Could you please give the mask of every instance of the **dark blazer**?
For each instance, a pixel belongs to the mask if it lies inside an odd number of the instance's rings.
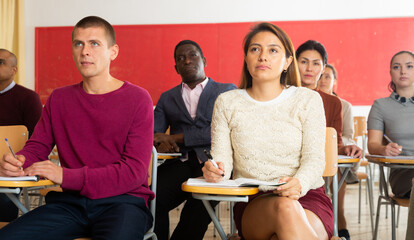
[[[205,87],[200,97],[196,113],[196,118],[193,120],[185,105],[181,92],[182,84],[181,84],[163,93],[162,94],[158,102],[154,111],[154,133],[164,133],[170,126],[170,134],[175,134],[184,133],[184,145],[179,146],[183,155],[186,155],[188,151],[194,150],[201,161],[207,161],[207,158],[203,152],[204,149],[210,150],[211,142],[211,122],[215,100],[222,93],[237,88],[234,84],[219,83],[209,78],[208,82]]]

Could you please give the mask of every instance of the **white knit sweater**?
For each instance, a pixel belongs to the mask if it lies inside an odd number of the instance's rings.
[[[245,177],[268,181],[277,180],[284,176],[289,176],[298,178],[302,187],[301,197],[305,195],[309,189],[316,189],[324,184],[322,176],[325,166],[324,149],[326,129],[326,124],[322,100],[317,92],[301,87],[292,86],[284,89],[278,97],[268,102],[259,102],[250,97],[245,90],[234,90],[222,94],[216,99],[212,121],[212,155],[217,162],[223,162],[225,166],[225,179],[229,178],[233,169],[233,178]],[[260,191],[272,190],[272,188],[260,186]]]

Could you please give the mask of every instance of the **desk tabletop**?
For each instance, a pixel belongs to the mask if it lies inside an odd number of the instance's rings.
[[[158,153],[157,157],[158,157],[159,160],[176,159],[175,158],[182,156],[182,154],[180,153]]]
[[[339,158],[338,160],[338,164],[345,163],[356,163],[360,161],[360,158]]]
[[[182,184],[182,190],[186,192],[205,194],[211,194],[232,195],[251,195],[255,194],[259,191],[257,187],[215,187],[195,186],[191,186],[187,185],[187,181]]]
[[[367,158],[369,162],[376,163],[381,163],[398,164],[403,164],[412,165],[414,164],[414,160],[410,159],[404,159],[388,158],[375,156],[375,157],[367,155],[366,154],[366,158]]]
[[[0,187],[30,187],[43,186],[56,185],[55,183],[50,180],[40,180],[36,182],[34,181],[0,181]]]

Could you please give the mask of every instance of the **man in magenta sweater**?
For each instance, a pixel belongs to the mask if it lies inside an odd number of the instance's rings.
[[[0,230],[0,239],[72,239],[87,236],[98,239],[141,239],[152,223],[152,217],[146,203],[155,197],[148,187],[148,169],[150,161],[153,139],[153,103],[147,91],[139,87],[112,77],[109,72],[110,64],[118,55],[119,48],[115,41],[115,32],[111,25],[102,18],[91,16],[78,21],[72,33],[72,51],[74,61],[82,77],[82,82],[54,90],[47,100],[40,120],[32,136],[22,151],[17,153],[17,160],[10,154],[6,154],[0,161],[0,176],[40,175],[62,186],[63,193],[51,192],[46,196],[46,204],[24,215]],[[46,159],[55,144],[58,148],[61,166],[56,165]]]
[[[42,106],[39,95],[34,91],[24,87],[15,83],[14,78],[18,70],[17,65],[17,57],[11,52],[5,49],[0,49],[0,126],[17,125],[25,125],[29,132],[29,136],[32,134],[35,126],[39,120],[42,110]],[[0,194],[0,222],[8,222],[17,218],[18,214],[18,209],[10,199],[4,194]],[[4,153],[0,153],[1,156]]]

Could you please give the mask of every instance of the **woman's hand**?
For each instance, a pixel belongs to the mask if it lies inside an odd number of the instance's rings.
[[[211,161],[207,161],[204,163],[204,167],[202,168],[203,174],[203,176],[207,182],[217,182],[221,181],[224,175],[224,164],[221,162],[217,162],[218,168],[217,168],[213,165]]]
[[[279,186],[275,191],[274,189],[274,193],[280,195],[278,196],[282,196],[287,197],[294,200],[298,200],[300,197],[302,188],[300,184],[300,182],[297,178],[289,177],[282,177],[279,181],[279,183],[284,182],[286,182],[286,184]]]
[[[389,143],[384,147],[382,155],[387,156],[396,156],[401,154],[402,150],[402,146],[401,146],[396,143]]]

